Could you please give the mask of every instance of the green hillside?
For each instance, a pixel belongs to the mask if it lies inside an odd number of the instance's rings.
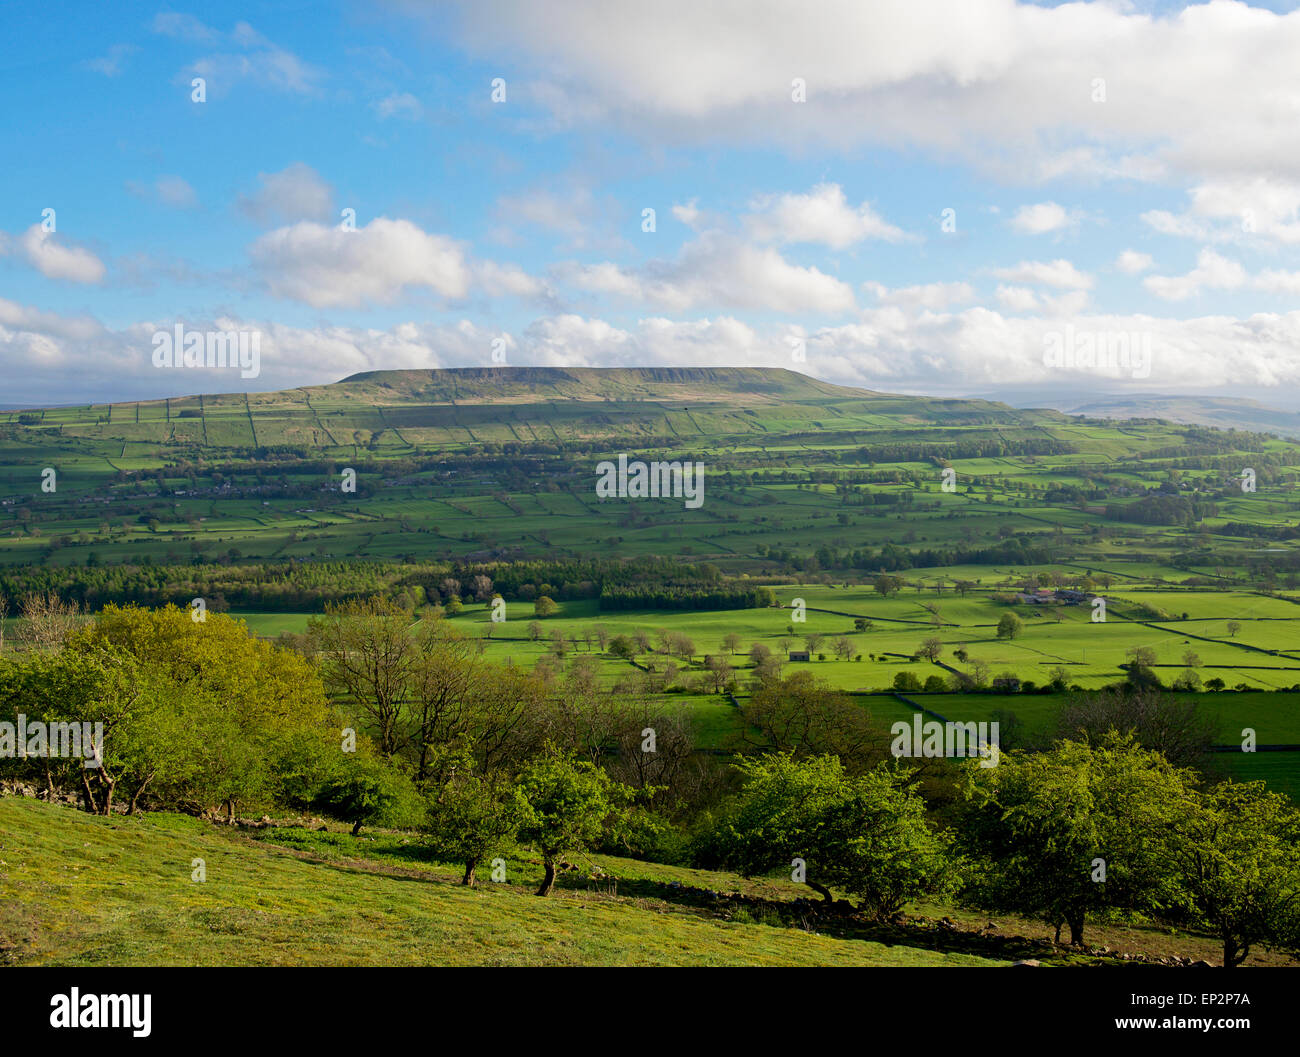
[[[516,859],[508,866],[512,883],[460,887],[458,868],[423,860],[323,859],[311,851],[260,842],[181,815],[104,819],[30,800],[0,799],[0,964],[83,965],[841,965],[1005,965],[1009,959],[923,949],[726,919],[726,912],[684,903],[672,884],[778,893],[778,885],[749,885],[733,877],[595,856],[623,883],[563,887],[549,900],[530,894],[541,872]],[[204,859],[206,882],[191,881],[194,859]],[[368,842],[338,836],[341,844],[364,848]]]

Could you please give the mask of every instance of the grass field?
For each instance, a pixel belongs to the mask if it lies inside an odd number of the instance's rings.
[[[805,892],[786,880],[752,879],[599,855],[584,855],[547,900],[532,895],[542,870],[526,851],[507,860],[507,882],[461,887],[458,866],[437,862],[412,834],[379,830],[353,838],[345,831],[286,827],[241,831],[170,813],[107,819],[32,800],[0,798],[0,964],[81,966],[118,965],[710,965],[1002,966],[1032,956],[1049,965],[1105,964],[1114,958],[1045,946],[1051,932],[1044,924],[1002,914],[991,931],[987,915],[944,904],[922,903],[909,909],[909,922],[890,928],[835,923],[808,927],[775,909]],[[1093,923],[1088,942],[1120,953],[1216,959],[1217,943],[1207,936],[1130,924]],[[1287,957],[1258,950],[1249,965],[1291,965]],[[710,897],[705,890],[770,902],[743,906]],[[959,932],[935,930],[930,923],[946,916],[960,925]],[[202,859],[207,880],[192,881],[196,859]],[[604,872],[599,881],[588,878],[593,866]]]
[[[797,929],[723,920],[716,912],[673,901],[673,883],[778,896],[783,889],[738,878],[594,856],[618,878],[620,893],[567,886],[545,900],[531,894],[542,872],[522,858],[510,860],[507,883],[462,888],[457,868],[413,854],[409,838],[382,837],[408,857],[364,858],[369,842],[335,834],[336,845],[306,838],[307,848],[252,840],[185,816],[103,819],[32,801],[0,799],[0,963],[52,965],[867,965],[895,966],[1007,964],[1002,960],[811,933]],[[191,881],[194,859],[204,859],[207,881]],[[306,831],[277,831],[285,840],[308,837]]]

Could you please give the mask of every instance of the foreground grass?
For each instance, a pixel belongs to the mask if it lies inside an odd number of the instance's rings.
[[[652,894],[675,882],[740,892],[745,885],[735,877],[601,858],[607,869],[628,866],[622,887],[606,882],[597,890],[566,886],[549,899],[535,898],[526,883],[486,884],[477,889],[460,888],[456,868],[427,861],[417,847],[385,861],[321,855],[331,833],[301,839],[314,847],[281,846],[176,815],[104,819],[38,801],[0,798],[0,963],[55,965],[832,965],[1006,965],[1006,961],[725,920],[713,909],[672,902]],[[511,882],[529,880],[527,857],[509,863]],[[195,858],[204,859],[206,882],[190,880]]]

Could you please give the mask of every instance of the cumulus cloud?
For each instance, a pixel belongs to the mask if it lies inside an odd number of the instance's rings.
[[[1077,225],[1080,219],[1078,214],[1067,210],[1056,203],[1051,201],[1021,206],[1009,222],[1012,229],[1022,234],[1035,235],[1057,232]]]
[[[476,285],[486,293],[493,296],[512,296],[524,298],[536,298],[553,296],[546,283],[513,264],[503,264],[492,261],[480,261],[473,264],[472,269]]]
[[[1038,307],[1039,303],[1038,295],[1029,287],[999,285],[995,292],[995,296],[1001,306],[1013,312],[1021,313],[1026,312]]]
[[[40,224],[34,224],[19,236],[12,236],[0,231],[0,255],[12,255],[22,257],[32,267],[48,278],[88,284],[101,282],[106,272],[105,264],[93,253],[81,247],[63,244],[53,232],[44,231]]]
[[[444,236],[427,233],[409,221],[380,217],[353,230],[306,221],[271,231],[258,238],[248,251],[272,293],[316,307],[356,307],[369,304],[392,304],[408,289],[426,289],[451,300],[464,297],[469,291],[470,273],[461,245]]]
[[[958,395],[980,386],[1067,386],[1192,393],[1244,386],[1271,388],[1300,385],[1300,311],[1239,317],[1213,316],[1179,319],[1145,315],[1085,314],[1042,307],[1033,314],[1007,314],[979,306],[948,313],[919,306],[882,305],[841,324],[807,329],[774,322],[760,326],[725,314],[691,320],[651,316],[622,325],[572,312],[546,316],[507,333],[466,320],[440,324],[404,322],[383,329],[339,326],[295,327],[253,319],[152,319],[113,330],[88,317],[70,318],[0,299],[0,370],[20,383],[6,395],[15,402],[119,398],[250,388],[267,389],[328,382],[362,370],[489,365],[493,340],[505,337],[511,364],[570,366],[693,365],[789,367],[832,381],[879,390]],[[250,384],[217,369],[161,372],[151,365],[151,334],[179,322],[194,329],[252,329],[262,334],[262,376]],[[1049,366],[1044,354],[1048,338],[1070,331],[1101,335],[1123,334],[1151,347],[1151,371],[1145,378],[1111,365],[1071,369]],[[795,333],[803,338],[807,361],[793,362],[789,339]]]
[[[805,194],[789,193],[756,197],[751,204],[751,214],[745,219],[751,235],[759,241],[782,243],[817,243],[838,251],[868,239],[880,239],[890,242],[900,242],[905,236],[903,231],[881,219],[867,202],[855,207],[849,205],[842,187],[835,184],[820,184]]]
[[[1132,250],[1126,249],[1117,256],[1115,263],[1117,269],[1126,274],[1133,275],[1150,269],[1154,264],[1153,258],[1147,254]]]
[[[850,285],[813,267],[798,266],[787,261],[773,247],[758,247],[721,232],[709,231],[685,245],[676,260],[654,260],[638,270],[630,270],[608,261],[594,265],[568,264],[555,268],[556,278],[586,292],[613,295],[676,311],[698,307],[719,307],[790,312],[811,310],[838,313],[850,310],[855,303]]]
[[[1239,263],[1225,258],[1209,249],[1203,249],[1198,255],[1197,266],[1183,276],[1149,276],[1143,280],[1144,287],[1155,296],[1172,301],[1186,300],[1206,288],[1221,290],[1234,290],[1246,285],[1248,278],[1246,271]]]
[[[1206,182],[1190,188],[1188,208],[1182,213],[1159,210],[1147,211],[1140,219],[1161,234],[1194,239],[1203,243],[1262,241],[1287,246],[1300,245],[1300,181],[1255,174],[1247,176]]]

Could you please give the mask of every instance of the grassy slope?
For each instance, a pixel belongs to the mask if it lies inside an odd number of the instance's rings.
[[[373,964],[828,965],[992,965],[991,959],[722,920],[712,913],[648,895],[672,881],[737,890],[744,884],[733,877],[602,858],[636,894],[617,895],[568,887],[543,900],[530,894],[530,863],[517,859],[508,867],[514,884],[460,888],[454,867],[415,860],[401,867],[353,859],[321,860],[290,848],[263,843],[181,816],[102,819],[36,801],[0,799],[0,963],[95,965]],[[191,882],[191,861],[197,856],[206,860],[207,882]]]

